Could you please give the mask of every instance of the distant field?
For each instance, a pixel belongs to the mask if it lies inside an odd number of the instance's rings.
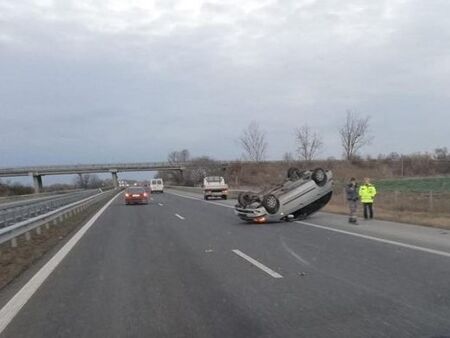
[[[382,180],[374,182],[378,190],[383,191],[390,191],[413,192],[450,192],[450,177],[430,177],[428,178],[420,178],[398,179]]]

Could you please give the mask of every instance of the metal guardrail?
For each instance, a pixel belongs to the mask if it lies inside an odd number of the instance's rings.
[[[12,247],[17,247],[17,237],[24,235],[28,241],[31,237],[31,231],[35,231],[39,235],[42,231],[42,226],[44,226],[48,229],[52,225],[56,225],[71,216],[78,214],[90,206],[104,199],[113,197],[114,195],[119,193],[119,190],[109,190],[109,191],[98,193],[94,195],[63,206],[55,210],[46,213],[17,223],[0,229],[0,244],[10,241]]]
[[[77,191],[61,193],[41,196],[42,195],[31,195],[34,196],[27,199],[16,200],[14,201],[8,201],[6,202],[0,201],[0,212],[5,210],[34,204],[55,199],[60,199],[67,196],[77,194],[88,191],[86,190],[77,190]],[[98,189],[88,189],[93,192],[98,191]]]
[[[56,196],[46,197],[48,198],[20,202],[11,204],[1,205],[0,203],[0,228],[3,228],[25,220],[48,212],[90,196],[99,191],[97,190],[89,190]]]
[[[70,189],[66,190],[62,190],[47,192],[42,192],[38,194],[32,193],[34,194],[17,195],[1,196],[0,199],[0,205],[6,203],[11,203],[17,201],[23,201],[44,197],[53,196],[80,191],[85,190],[83,189]]]

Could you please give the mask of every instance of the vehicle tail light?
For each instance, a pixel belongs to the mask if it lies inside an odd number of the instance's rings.
[[[125,197],[129,197],[130,196],[127,192],[125,195]]]
[[[149,196],[148,195],[148,193],[146,192],[142,195],[145,197]]]
[[[263,217],[259,217],[255,219],[255,222],[258,223],[265,223],[267,219],[265,218],[267,217],[261,216]]]

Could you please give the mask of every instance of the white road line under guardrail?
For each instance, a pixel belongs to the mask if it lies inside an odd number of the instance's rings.
[[[45,264],[7,303],[0,311],[0,334],[1,334],[22,308],[61,262],[87,231],[116,198],[120,194],[116,194],[113,198],[94,215],[70,240]]]

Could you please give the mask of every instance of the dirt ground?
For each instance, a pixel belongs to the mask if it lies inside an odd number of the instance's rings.
[[[42,233],[39,235],[32,231],[31,240],[26,241],[24,234],[17,239],[18,246],[13,249],[9,241],[0,245],[0,289],[2,289],[32,265],[47,252],[63,241],[67,240],[68,236],[83,225],[100,208],[105,204],[104,200],[93,205],[79,214],[71,217],[56,225],[51,225],[49,229],[42,227]]]

